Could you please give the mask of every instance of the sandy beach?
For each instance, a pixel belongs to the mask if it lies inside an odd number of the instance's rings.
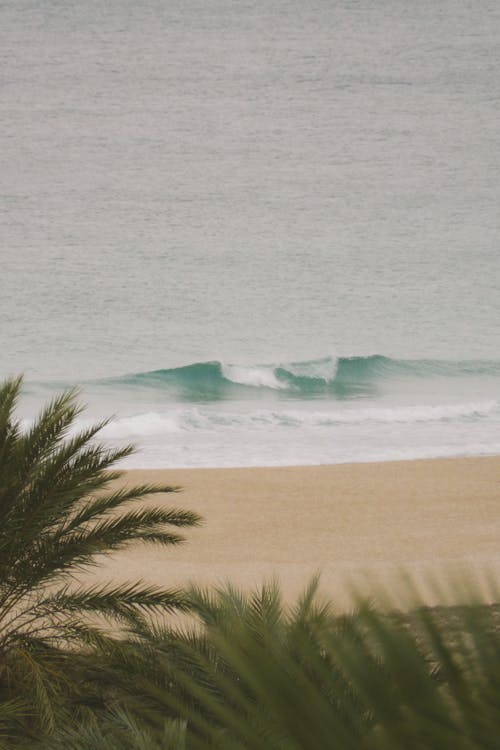
[[[204,517],[203,526],[186,532],[186,543],[175,548],[153,549],[142,546],[128,550],[105,562],[105,573],[130,580],[141,578],[166,586],[182,586],[191,581],[201,584],[232,582],[247,589],[271,578],[279,578],[288,599],[296,596],[316,572],[321,572],[321,590],[343,605],[346,601],[346,580],[370,587],[374,579],[389,582],[403,569],[423,580],[427,571],[451,571],[459,577],[471,572],[487,569],[500,574],[500,457],[472,458],[306,467],[217,469],[135,470],[126,472],[125,482],[155,481],[183,487],[181,493],[161,497],[166,505],[194,509]],[[442,595],[432,594],[433,602]]]

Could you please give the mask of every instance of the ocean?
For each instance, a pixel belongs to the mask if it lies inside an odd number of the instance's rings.
[[[486,0],[379,0],[203,0],[107,0],[5,0],[0,7],[1,104],[0,109],[0,377],[24,372],[25,388],[19,414],[27,426],[43,403],[60,389],[78,385],[87,408],[77,426],[114,414],[101,439],[112,445],[134,442],[139,449],[126,466],[158,467],[316,464],[500,453],[500,4]]]

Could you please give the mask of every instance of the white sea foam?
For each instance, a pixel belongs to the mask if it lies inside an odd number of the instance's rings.
[[[224,378],[232,382],[239,384],[256,387],[267,387],[273,389],[283,389],[287,388],[286,383],[281,382],[276,376],[273,367],[259,366],[249,367],[225,364],[221,364],[221,371]]]
[[[100,434],[103,439],[117,439],[128,436],[133,437],[145,437],[180,431],[182,428],[176,415],[162,414],[155,412],[149,412],[147,413],[116,419],[107,424]]]
[[[438,422],[468,421],[481,420],[499,411],[499,403],[493,400],[486,402],[450,404],[446,405],[408,406],[387,408],[371,407],[360,409],[349,408],[311,411],[296,409],[269,410],[264,409],[233,411],[194,407],[183,409],[174,408],[163,412],[153,411],[114,419],[100,433],[104,440],[148,439],[176,433],[216,431],[230,432],[241,429],[253,431],[267,431],[271,428],[281,432],[287,429],[325,429],[345,426],[389,424],[411,425]],[[82,429],[92,424],[92,420],[78,420],[76,427]],[[29,427],[29,421],[24,426]]]
[[[262,401],[216,402],[205,404],[155,403],[137,413],[125,414],[118,408],[118,414],[100,433],[98,440],[115,448],[131,442],[139,446],[139,452],[125,461],[124,467],[243,466],[337,463],[493,454],[500,453],[500,402],[495,399],[478,401],[466,400],[449,403],[382,404],[376,401],[316,402],[317,409],[311,410],[311,402],[294,401],[287,398],[280,405],[274,400],[270,409]],[[99,412],[94,403],[93,414],[77,420],[70,434],[93,425]],[[22,429],[29,429],[33,420],[22,420]]]
[[[391,423],[409,423],[443,421],[458,419],[471,419],[484,417],[498,410],[499,403],[492,400],[487,402],[439,405],[423,405],[392,407],[388,408],[372,407],[361,409],[349,409],[327,413],[317,412],[307,413],[303,416],[305,422],[319,425],[340,424],[352,424],[368,422]]]
[[[324,359],[305,362],[283,363],[277,367],[273,365],[247,366],[221,363],[221,375],[227,380],[242,385],[257,387],[264,387],[276,390],[282,390],[290,388],[290,384],[277,378],[276,370],[281,369],[292,376],[320,380],[326,383],[333,382],[337,372],[338,362],[335,357],[329,357]]]

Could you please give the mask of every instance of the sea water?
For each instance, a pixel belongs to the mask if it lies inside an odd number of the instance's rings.
[[[488,1],[320,0],[108,1],[6,0],[0,8],[1,106],[0,376],[25,372],[25,397],[19,414],[28,425],[42,403],[60,389],[78,384],[89,407],[78,424],[115,414],[101,436],[112,446],[134,441],[140,449],[128,466],[207,466],[305,464],[500,453],[500,96],[500,4]]]

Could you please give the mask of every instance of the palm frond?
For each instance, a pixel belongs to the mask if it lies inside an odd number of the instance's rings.
[[[123,508],[126,504],[134,501],[138,499],[143,499],[158,494],[164,494],[177,492],[181,489],[177,486],[163,485],[142,484],[131,487],[124,487],[110,493],[102,493],[97,497],[92,497],[83,503],[66,524],[61,526],[61,532],[66,533],[90,521],[95,521],[109,514],[118,508]],[[112,479],[116,479],[118,475],[115,475]]]
[[[408,614],[375,608],[371,603],[359,600],[355,613],[336,617],[328,603],[316,601],[317,582],[313,582],[296,606],[280,609],[275,583],[249,595],[232,589],[190,592],[203,628],[150,630],[151,649],[157,653],[152,670],[144,663],[142,690],[159,710],[185,717],[188,723],[188,748],[232,750],[316,750],[319,746],[342,750],[486,750],[496,748],[500,731],[500,613],[476,601],[459,608],[427,608],[415,601],[415,609]]]
[[[123,489],[111,486],[123,476],[115,467],[117,462],[131,454],[133,447],[110,449],[96,442],[106,420],[75,433],[74,423],[81,410],[73,390],[55,398],[46,406],[30,428],[22,431],[14,413],[21,388],[21,377],[0,384],[0,663],[6,666],[0,673],[0,702],[3,695],[7,702],[26,695],[32,725],[42,731],[51,731],[61,713],[66,684],[63,670],[53,669],[54,653],[66,658],[60,650],[67,647],[106,651],[110,638],[92,621],[95,616],[108,618],[112,628],[135,627],[149,613],[185,611],[190,603],[182,591],[155,588],[141,583],[75,588],[60,585],[104,555],[133,542],[146,542],[160,545],[177,544],[183,539],[174,529],[192,527],[201,521],[197,514],[182,510],[151,506],[135,508],[130,504],[177,489],[166,485],[140,485]]]
[[[138,582],[112,586],[108,585],[83,588],[73,591],[66,588],[47,598],[43,605],[48,611],[77,612],[89,612],[113,615],[119,618],[130,618],[136,611],[153,610],[187,611],[189,607],[189,599],[185,593],[180,590],[168,590]]]

